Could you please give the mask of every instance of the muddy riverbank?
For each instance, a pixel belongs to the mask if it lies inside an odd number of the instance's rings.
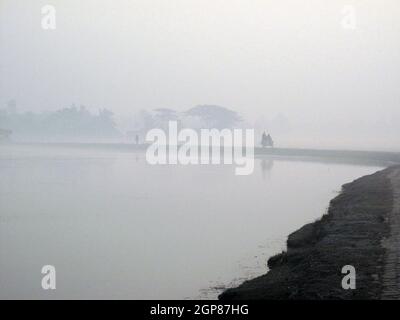
[[[220,300],[255,299],[370,299],[395,298],[399,297],[398,282],[400,271],[399,263],[400,259],[400,221],[398,217],[399,212],[400,166],[394,166],[368,176],[363,177],[343,186],[341,194],[331,201],[328,212],[320,220],[304,226],[290,235],[287,241],[287,251],[270,258],[268,264],[270,271],[264,275],[245,282],[237,288],[228,289],[219,296]],[[343,290],[341,283],[344,276],[341,272],[344,265],[353,265],[356,270],[356,290]]]

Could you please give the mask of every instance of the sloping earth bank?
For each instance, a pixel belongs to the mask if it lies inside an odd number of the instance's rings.
[[[270,271],[264,275],[244,283],[237,288],[228,289],[219,296],[220,300],[255,299],[370,299],[395,298],[399,296],[398,275],[400,275],[400,219],[398,210],[400,189],[400,166],[395,166],[359,179],[343,186],[341,194],[331,201],[328,213],[316,222],[306,225],[289,236],[287,242],[287,251],[270,258],[268,264]],[[342,280],[345,275],[341,273],[344,265],[353,265],[356,271],[356,290],[346,290],[342,289]]]

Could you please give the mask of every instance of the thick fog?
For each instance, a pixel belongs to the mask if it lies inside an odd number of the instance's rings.
[[[92,0],[80,1],[76,0],[0,0],[0,109],[16,107],[16,112],[27,113],[53,112],[74,105],[90,119],[108,128],[109,114],[107,109],[113,112],[117,130],[123,135],[136,127],[138,115],[163,107],[182,112],[199,105],[217,105],[237,112],[243,119],[244,126],[253,126],[259,131],[266,130],[272,134],[277,146],[400,150],[400,67],[400,4],[397,0],[329,1],[303,0]],[[42,29],[43,5],[52,5],[56,10],[56,30]]]

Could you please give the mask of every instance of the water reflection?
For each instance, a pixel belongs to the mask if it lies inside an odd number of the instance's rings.
[[[273,159],[269,159],[263,158],[260,163],[262,174],[264,181],[267,177],[269,180],[271,172],[271,171],[274,165],[274,161]]]

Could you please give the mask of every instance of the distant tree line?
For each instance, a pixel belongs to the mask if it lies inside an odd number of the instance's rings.
[[[77,107],[74,105],[54,111],[40,112],[19,112],[16,105],[15,101],[10,101],[5,108],[0,109],[0,129],[12,131],[12,137],[18,140],[71,141],[105,139],[114,139],[122,136],[115,124],[112,112],[106,109],[101,109],[96,112],[91,112],[84,106]],[[191,128],[196,130],[205,129],[219,129],[239,127],[243,121],[240,115],[227,108],[215,105],[199,105],[182,112],[167,108],[160,108],[149,111],[145,110],[138,112],[130,123],[126,136],[130,141],[142,141],[149,129],[158,128],[167,130],[169,121],[177,121],[180,128]]]
[[[178,121],[181,127],[191,128],[196,130],[203,129],[214,129],[235,128],[242,122],[242,118],[235,112],[227,108],[215,105],[200,105],[181,112],[166,108],[161,108],[150,111],[141,110],[135,117],[131,128],[136,132],[146,132],[153,128],[160,128],[167,129],[169,121]]]
[[[110,138],[117,137],[119,134],[113,119],[113,113],[106,109],[101,109],[96,113],[92,113],[83,106],[77,107],[73,106],[55,111],[38,113],[30,112],[18,112],[15,102],[10,101],[5,109],[0,109],[0,128],[8,130],[12,130],[14,136],[27,139],[48,138],[60,139],[64,138],[68,139],[75,138]]]

